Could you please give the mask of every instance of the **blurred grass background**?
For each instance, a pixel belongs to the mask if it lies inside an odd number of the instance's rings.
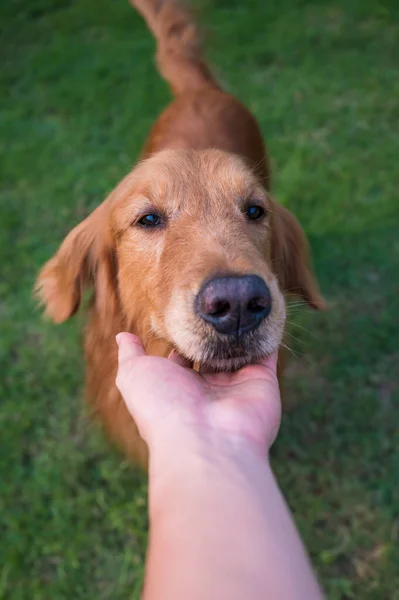
[[[209,55],[223,84],[248,105],[260,121],[274,165],[274,192],[301,220],[311,242],[316,270],[331,310],[319,315],[305,310],[290,314],[290,343],[295,354],[288,371],[287,394],[295,408],[285,417],[272,462],[330,599],[399,599],[399,405],[398,401],[399,337],[399,198],[399,6],[396,0],[245,0],[218,0],[204,4],[203,17],[209,32]],[[139,598],[147,532],[146,479],[123,461],[85,421],[81,398],[83,364],[80,343],[81,318],[58,328],[42,321],[30,295],[37,269],[50,257],[69,230],[96,206],[133,164],[151,124],[170,97],[153,66],[154,43],[143,22],[124,0],[4,0],[0,6],[1,48],[1,81],[0,348],[1,392],[0,417],[0,598],[36,600]]]

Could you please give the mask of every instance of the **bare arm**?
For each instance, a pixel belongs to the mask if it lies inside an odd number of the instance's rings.
[[[247,367],[237,374],[199,375],[184,367],[181,359],[174,357],[169,360],[146,357],[140,343],[125,334],[120,341],[118,385],[150,449],[149,497],[150,537],[144,591],[144,600],[319,600],[323,597],[293,521],[273,475],[267,456],[279,426],[281,407],[274,362],[271,358],[262,365]]]
[[[303,546],[267,460],[246,447],[224,447],[195,442],[189,451],[185,440],[185,457],[172,456],[169,450],[158,448],[159,460],[155,459],[150,476],[150,537],[144,598],[148,600],[202,600],[214,598],[220,600],[259,600],[265,598],[291,600],[320,600],[322,596]],[[182,447],[175,439],[175,448]]]

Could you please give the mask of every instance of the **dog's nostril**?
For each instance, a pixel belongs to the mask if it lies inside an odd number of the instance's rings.
[[[264,312],[268,305],[268,302],[263,298],[255,298],[253,299],[252,299],[248,302],[247,307],[248,311],[254,314],[258,314]]]
[[[228,314],[231,308],[229,302],[225,300],[219,300],[214,303],[208,312],[208,314],[214,317],[222,317]]]

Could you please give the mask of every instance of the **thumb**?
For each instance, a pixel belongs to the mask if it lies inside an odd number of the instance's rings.
[[[141,356],[145,356],[145,350],[139,338],[131,333],[123,332],[116,335],[116,341],[119,347],[118,356],[118,377],[127,375],[129,367],[131,366],[133,360]]]
[[[116,336],[116,341],[119,347],[118,356],[118,370],[116,378],[116,385],[126,402],[130,398],[132,391],[131,379],[132,375],[132,368],[134,365],[135,359],[145,355],[145,351],[141,342],[137,336],[123,331]]]

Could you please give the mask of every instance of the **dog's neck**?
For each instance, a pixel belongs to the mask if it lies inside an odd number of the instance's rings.
[[[173,349],[172,345],[165,340],[160,338],[149,336],[148,338],[143,340],[144,346],[147,354],[155,356],[167,357]]]

